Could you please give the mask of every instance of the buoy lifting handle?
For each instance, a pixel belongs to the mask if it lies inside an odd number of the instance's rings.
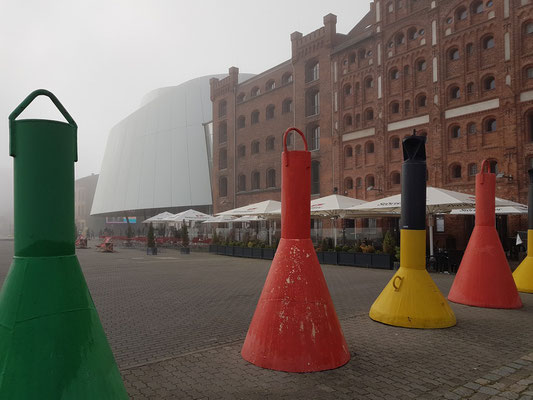
[[[490,171],[490,166],[488,160],[486,160],[486,159],[482,161],[481,168],[481,173],[489,173]],[[486,170],[485,172],[485,168],[486,166]]]
[[[284,153],[285,152],[287,152],[287,140],[288,134],[292,131],[296,131],[302,138],[304,142],[305,147],[305,151],[308,151],[308,146],[307,141],[304,134],[303,135],[302,131],[295,127],[289,127],[285,132],[283,136]]]

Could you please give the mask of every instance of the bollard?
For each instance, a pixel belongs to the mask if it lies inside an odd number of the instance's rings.
[[[491,308],[521,308],[522,304],[505,254],[495,226],[495,200],[496,174],[488,172],[488,161],[484,160],[481,167],[481,171],[476,175],[476,196],[475,225],[447,299],[453,302],[473,306]]]
[[[404,161],[402,169],[401,218],[400,243],[400,267],[371,307],[369,314],[371,319],[390,325],[413,328],[444,328],[454,326],[457,322],[455,316],[448,303],[426,270],[425,258],[426,254],[426,168],[425,137],[413,135],[403,140],[403,149]]]
[[[310,237],[310,176],[311,155],[307,148],[307,143],[301,131],[295,128],[289,128],[284,135],[284,151],[282,155],[282,227],[281,238],[250,326],[241,353],[244,359],[260,367],[289,372],[308,372],[332,369],[342,366],[349,361],[350,356],[331,297]],[[293,130],[299,132],[305,143],[305,151],[287,151],[286,141],[288,133]]]
[[[513,276],[518,292],[533,293],[533,169],[528,169],[529,180],[528,203],[528,225],[527,248],[527,255],[514,272]]]
[[[0,294],[0,399],[128,399],[126,391],[75,254],[74,189],[74,164],[77,160],[77,125],[55,96],[46,90],[35,90],[9,116],[10,138],[10,154],[14,159],[14,213],[15,219],[14,258]],[[27,120],[16,120],[20,113],[40,94],[49,97],[68,122],[33,119]]]

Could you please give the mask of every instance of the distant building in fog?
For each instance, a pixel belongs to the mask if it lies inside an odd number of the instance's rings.
[[[99,175],[97,174],[90,174],[92,175],[75,180],[75,221],[77,230],[83,232],[88,229],[93,232],[97,233],[101,230],[105,228],[105,218],[90,215],[92,205],[95,193]]]

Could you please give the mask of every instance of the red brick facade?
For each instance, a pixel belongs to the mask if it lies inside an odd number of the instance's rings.
[[[288,126],[294,125],[305,131],[313,151],[314,193],[323,196],[335,192],[367,200],[394,194],[400,191],[401,139],[415,130],[429,138],[427,144],[429,185],[464,192],[473,192],[475,175],[483,159],[490,159],[497,171],[506,175],[497,180],[497,196],[525,203],[527,199],[527,170],[533,163],[533,0],[438,1],[434,0],[377,0],[370,3],[370,12],[347,34],[336,33],[336,17],[330,14],[324,17],[324,26],[305,36],[298,32],[291,34],[292,56],[290,60],[240,84],[237,68],[231,68],[229,78],[211,81],[211,96],[213,103],[214,147],[213,189],[214,213],[265,199],[279,199],[281,135]],[[519,228],[520,218],[509,218],[508,234]],[[450,218],[449,231],[461,231],[463,224]],[[259,151],[252,154],[253,141],[259,142]],[[253,113],[259,111],[258,120],[252,124]],[[238,155],[239,146],[245,146],[245,154]],[[459,238],[458,246],[463,247],[466,239]]]

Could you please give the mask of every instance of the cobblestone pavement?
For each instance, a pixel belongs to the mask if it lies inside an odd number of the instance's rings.
[[[533,295],[521,294],[525,306],[519,310],[496,310],[468,307],[451,303],[458,320],[457,327],[439,330],[422,330],[391,327],[369,320],[367,311],[391,276],[391,271],[334,266],[322,266],[352,355],[351,362],[337,370],[306,374],[291,374],[261,369],[244,361],[239,352],[271,262],[235,258],[199,253],[186,256],[169,249],[154,257],[134,249],[121,249],[115,254],[103,254],[90,249],[78,251],[78,256],[131,399],[297,399],[416,398],[533,399]],[[0,240],[0,283],[9,268],[13,242]],[[454,276],[431,274],[445,295],[448,291]]]

